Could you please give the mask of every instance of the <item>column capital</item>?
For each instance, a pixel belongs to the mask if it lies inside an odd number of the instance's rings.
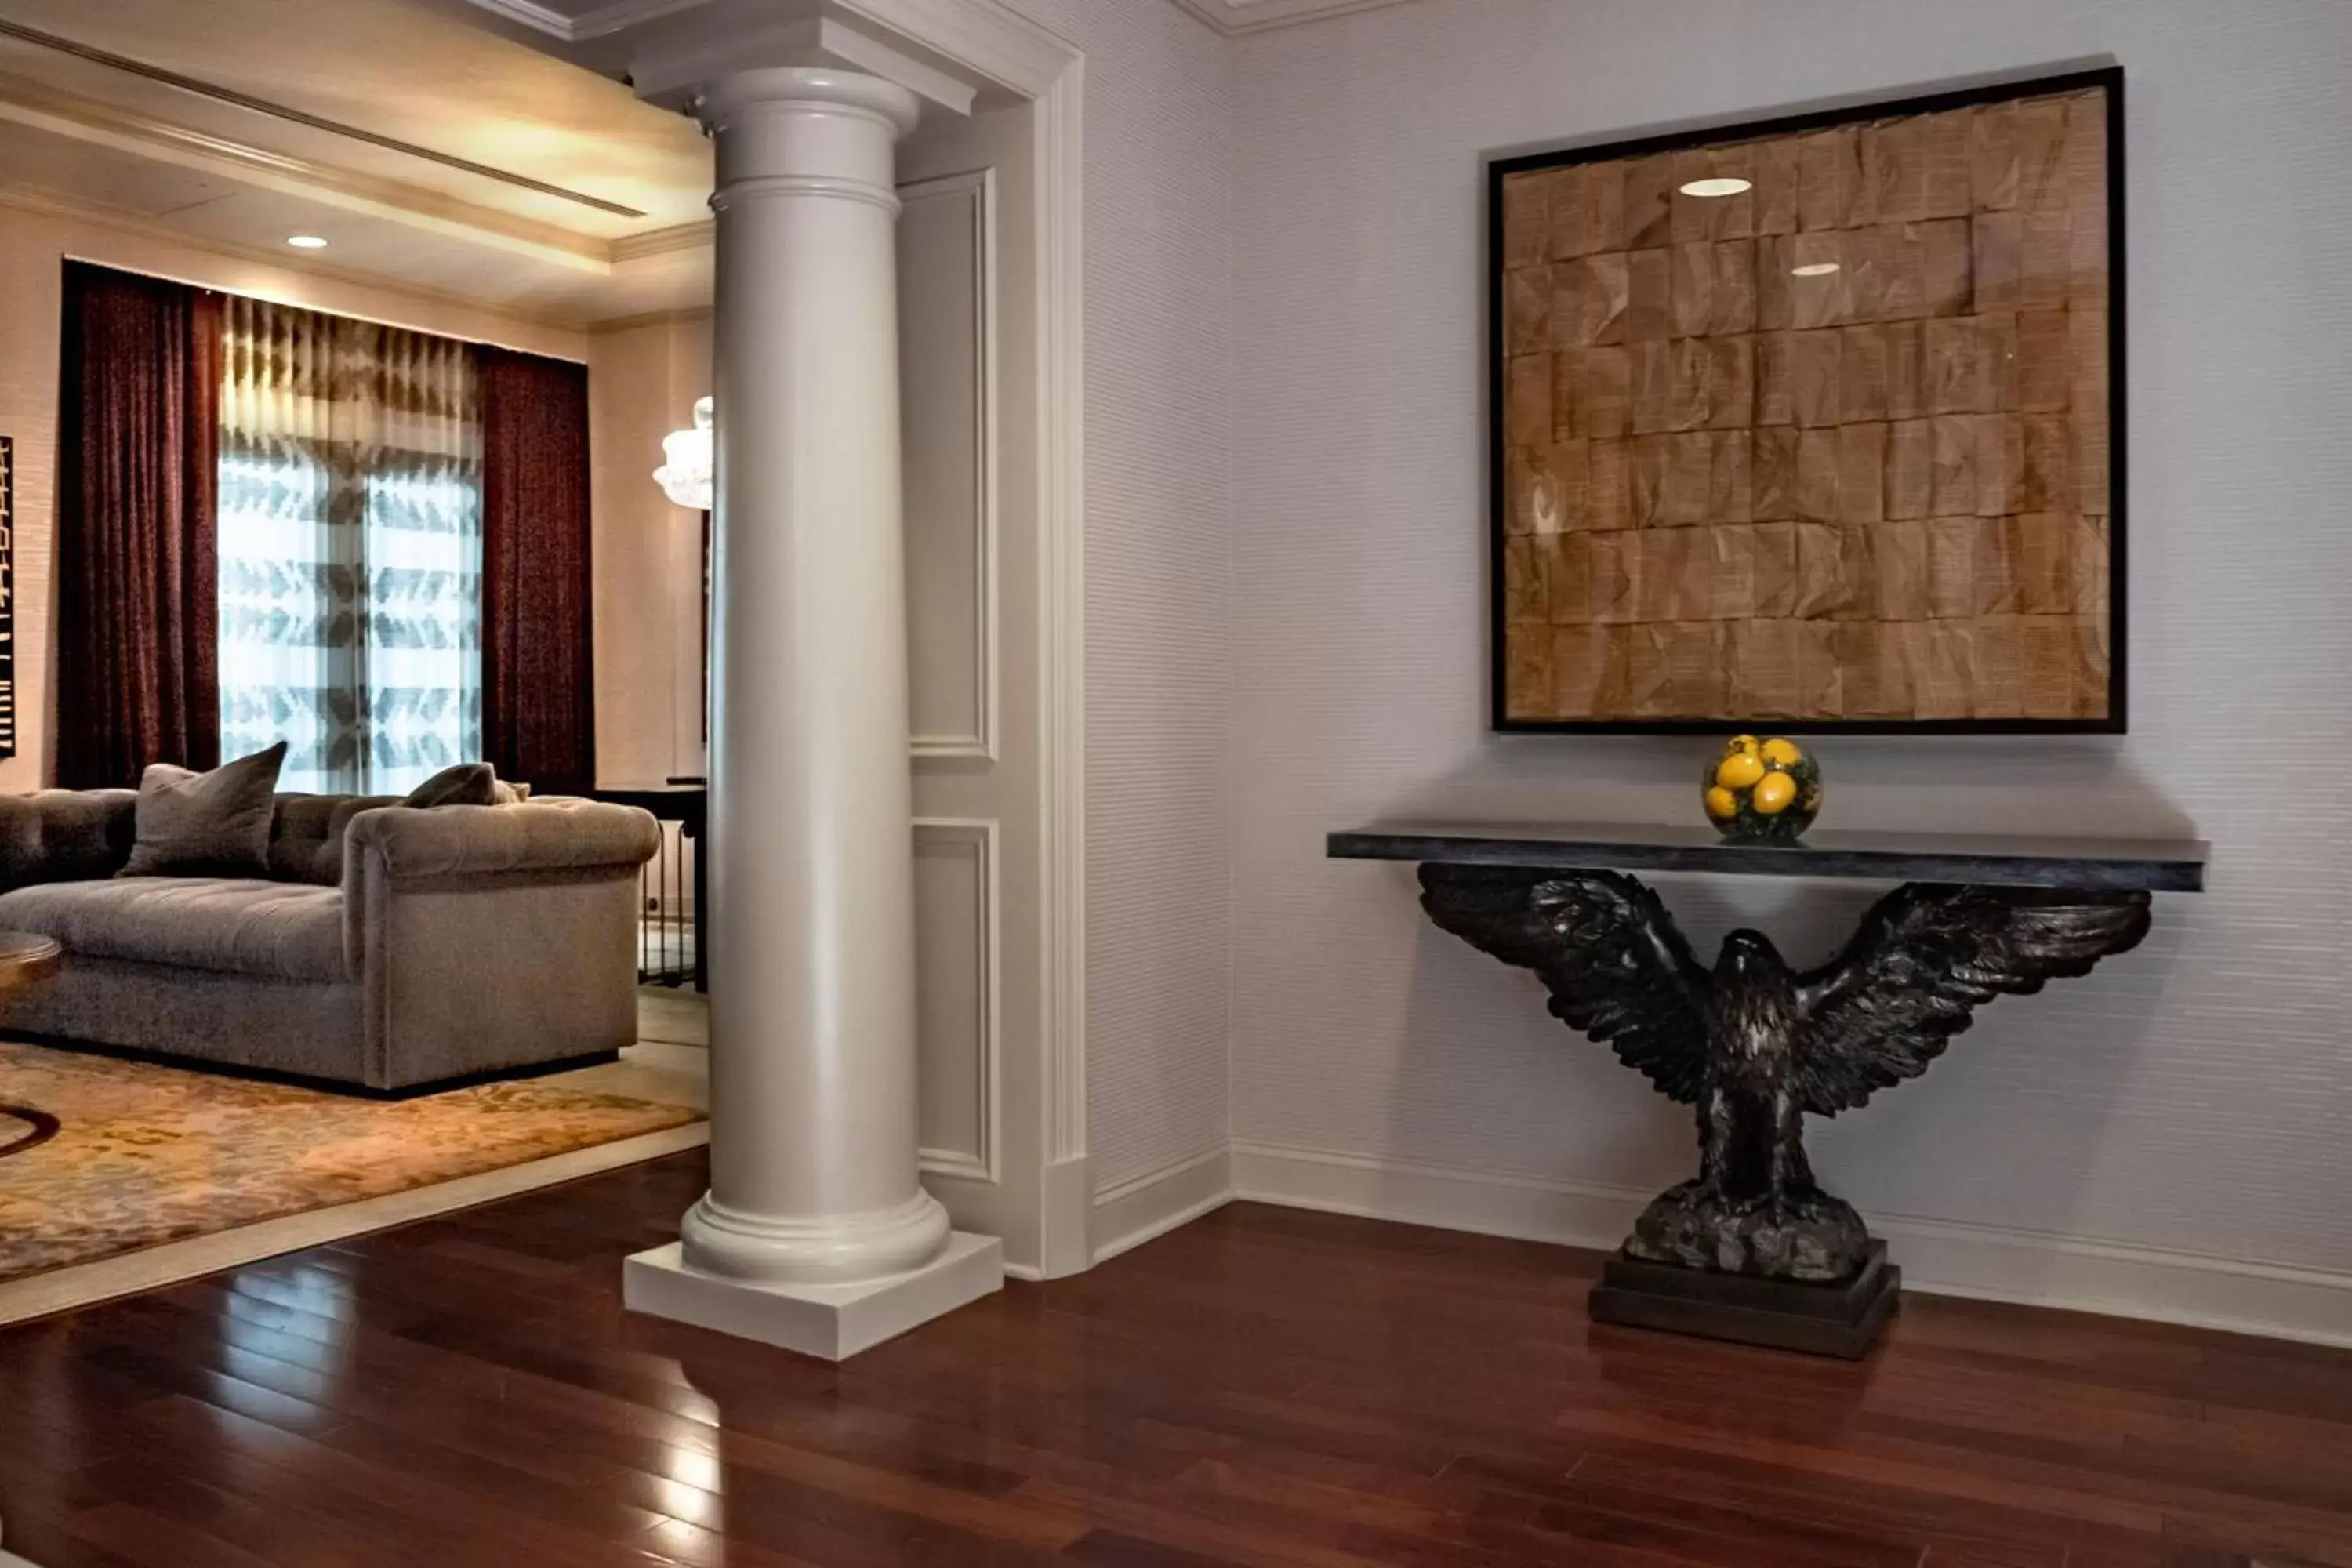
[[[917,98],[908,89],[883,79],[828,65],[751,68],[717,77],[697,90],[689,105],[716,142],[716,187],[710,205],[720,213],[757,198],[840,198],[868,204],[894,216],[900,210],[893,176],[894,143],[918,121]]]
[[[719,136],[746,113],[774,108],[802,108],[867,116],[887,126],[894,141],[914,130],[919,117],[919,100],[909,89],[879,77],[825,66],[785,66],[742,69],[718,77],[694,93],[687,107],[711,134]]]

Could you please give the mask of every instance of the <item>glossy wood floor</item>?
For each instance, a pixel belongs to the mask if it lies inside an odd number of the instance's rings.
[[[2210,1568],[2255,1563],[2352,1564],[2352,1355],[2114,1321],[1914,1299],[1889,1344],[1858,1366],[1587,1325],[1579,1306],[1596,1258],[1559,1249],[1250,1205],[1233,1206],[1075,1280],[1008,1291],[838,1369],[620,1312],[618,1257],[666,1238],[704,1180],[691,1154],[0,1333],[0,1506],[7,1545],[46,1568],[645,1564],[1093,1564],[1104,1568],[1197,1568],[1214,1563],[1915,1568]]]

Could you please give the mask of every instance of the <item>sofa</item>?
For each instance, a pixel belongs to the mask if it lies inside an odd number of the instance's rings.
[[[612,1053],[635,1040],[639,869],[658,847],[655,819],[637,808],[571,798],[539,798],[510,805],[404,806],[388,798],[281,795],[275,798],[264,877],[118,876],[133,847],[135,790],[43,791],[0,800],[0,927],[55,938],[66,952],[58,974],[0,1000],[0,1032],[258,1069],[385,1093]]]

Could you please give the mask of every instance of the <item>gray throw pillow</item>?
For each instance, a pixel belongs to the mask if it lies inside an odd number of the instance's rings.
[[[500,805],[499,787],[492,764],[478,762],[457,764],[445,769],[422,783],[398,803],[408,807],[430,807],[453,805]]]
[[[134,846],[121,876],[265,876],[277,782],[288,747],[285,742],[201,773],[169,764],[151,764],[142,774],[134,813]]]

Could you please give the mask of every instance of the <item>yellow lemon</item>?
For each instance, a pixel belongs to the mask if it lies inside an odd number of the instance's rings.
[[[1743,752],[1753,753],[1758,751],[1759,743],[1756,736],[1747,734],[1733,736],[1727,743],[1726,748],[1727,754]]]
[[[1708,789],[1705,795],[1705,805],[1710,816],[1718,819],[1728,819],[1737,814],[1738,807],[1738,798],[1730,790],[1718,785]]]
[[[1753,753],[1743,752],[1726,758],[1717,768],[1716,777],[1718,785],[1736,790],[1756,784],[1767,773],[1763,763]]]
[[[1802,761],[1803,753],[1798,746],[1784,739],[1776,738],[1762,743],[1761,757],[1768,763],[1783,768],[1792,767]]]
[[[1790,805],[1795,799],[1797,788],[1794,779],[1785,773],[1773,773],[1763,777],[1756,785],[1751,798],[1755,808],[1760,814],[1768,816],[1776,815]]]

